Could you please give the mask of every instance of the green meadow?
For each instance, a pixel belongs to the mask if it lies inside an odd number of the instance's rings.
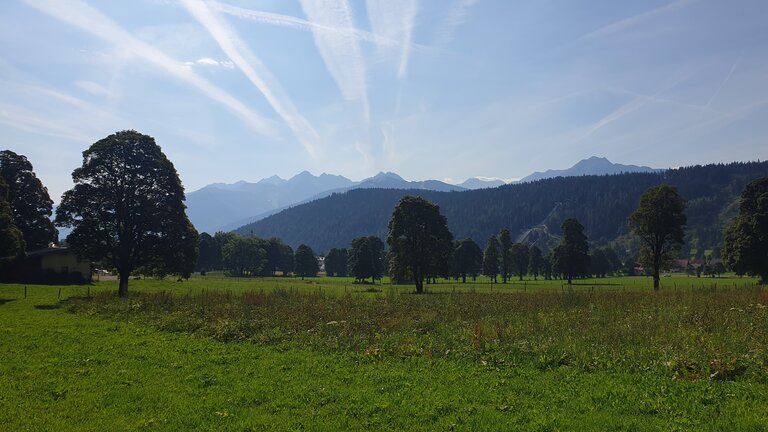
[[[633,430],[768,430],[768,291],[747,278],[701,278],[677,276],[663,278],[661,291],[653,292],[650,278],[612,278],[581,280],[569,288],[560,281],[513,281],[509,284],[442,282],[426,286],[427,294],[415,295],[411,286],[355,285],[350,279],[330,278],[228,278],[212,275],[184,280],[131,280],[129,299],[116,298],[117,281],[100,281],[88,286],[25,286],[0,284],[0,430],[234,430]]]

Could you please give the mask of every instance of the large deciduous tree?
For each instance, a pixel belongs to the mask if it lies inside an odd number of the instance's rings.
[[[319,270],[319,265],[316,257],[312,249],[306,245],[302,244],[298,246],[295,255],[295,272],[303,279],[306,277],[315,277]]]
[[[50,219],[53,202],[50,198],[47,190],[36,176],[32,165],[25,156],[17,154],[9,150],[0,151],[0,177],[4,178],[8,188],[7,200],[13,212],[14,223],[23,235],[27,250],[34,250],[48,247],[49,243],[56,242],[58,233]]]
[[[66,242],[81,256],[103,263],[106,267],[115,268],[119,275],[119,296],[127,296],[130,273],[145,267],[157,272],[186,275],[197,261],[198,247],[198,234],[186,216],[184,190],[175,168],[152,137],[133,131],[121,131],[96,142],[83,153],[83,165],[73,171],[74,188],[64,193],[56,218],[56,225],[73,228]]]
[[[426,277],[436,276],[449,271],[454,238],[448,228],[446,218],[441,214],[438,206],[419,197],[404,196],[396,206],[389,221],[387,242],[390,252],[390,263],[391,273],[401,279],[409,279],[415,282],[417,293],[423,293],[423,282]]]
[[[0,177],[0,261],[4,259],[12,259],[24,255],[25,245],[23,235],[14,222],[11,208],[7,200],[8,188],[3,178],[4,177]]]
[[[584,276],[590,268],[589,250],[587,242],[587,238],[584,232],[584,227],[574,218],[570,218],[565,220],[561,226],[563,234],[563,240],[552,250],[552,263],[553,271],[562,275],[567,278],[567,283],[571,285],[573,276]]]
[[[676,188],[666,184],[648,188],[642,195],[637,209],[629,216],[629,224],[633,231],[642,241],[640,260],[641,265],[652,270],[654,290],[658,290],[660,283],[660,271],[669,267],[675,257],[675,252],[682,246],[684,237],[684,227],[687,221],[685,213],[686,202],[678,193]]]
[[[759,276],[760,284],[768,284],[768,177],[755,180],[748,184],[741,195],[739,215],[729,224],[725,234],[725,246],[723,253],[726,263],[738,274],[747,274]]]

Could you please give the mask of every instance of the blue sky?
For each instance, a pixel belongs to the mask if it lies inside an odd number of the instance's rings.
[[[81,0],[6,0],[0,3],[0,145],[28,156],[55,201],[71,186],[70,173],[81,164],[81,151],[116,130],[133,129],[154,136],[175,165],[188,192],[213,182],[253,181],[276,174],[286,178],[304,170],[342,174],[357,181],[381,171],[394,171],[411,180],[438,179],[457,182],[475,176],[510,179],[551,168],[564,168],[595,154],[618,162],[662,167],[768,158],[768,1],[652,1],[330,0],[178,0],[85,1]]]

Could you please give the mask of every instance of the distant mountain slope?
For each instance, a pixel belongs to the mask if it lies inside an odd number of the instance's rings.
[[[467,189],[460,186],[449,184],[435,180],[417,181],[408,181],[403,179],[397,174],[389,172],[380,172],[377,175],[357,183],[352,186],[324,191],[309,198],[242,219],[233,222],[223,226],[221,229],[227,231],[235,230],[244,225],[252,223],[278,213],[286,209],[335,194],[346,192],[353,189],[384,189],[382,188],[409,190],[409,189],[420,190],[445,191],[462,191]]]
[[[469,178],[463,182],[458,185],[466,189],[472,189],[470,190],[478,189],[489,188],[501,186],[505,184],[505,182],[497,179],[485,180],[478,178]]]
[[[315,176],[305,170],[288,180],[273,176],[255,183],[239,182],[232,184],[215,183],[186,195],[188,216],[198,231],[211,233],[224,227],[225,225],[292,204],[314,196],[321,192],[351,186],[354,182],[342,176],[323,174]]]
[[[315,176],[305,171],[287,180],[274,176],[252,183],[241,181],[233,184],[215,183],[193,192],[187,194],[187,214],[198,231],[212,233],[219,230],[231,230],[298,204],[355,188],[375,188],[424,189],[440,191],[453,191],[466,190],[462,187],[434,180],[418,181],[408,181],[393,172],[382,172],[356,183],[342,176],[323,174]]]
[[[259,221],[239,228],[237,232],[265,237],[277,236],[293,246],[306,243],[319,253],[327,252],[331,247],[347,247],[353,238],[365,235],[386,236],[387,224],[395,204],[404,195],[418,195],[438,204],[448,220],[450,228],[456,239],[471,237],[483,247],[489,235],[507,227],[515,239],[526,239],[545,245],[549,239],[539,237],[559,235],[561,222],[568,217],[576,217],[585,225],[587,234],[593,243],[601,245],[628,234],[627,217],[636,207],[640,196],[648,187],[662,183],[674,184],[688,201],[688,246],[703,250],[721,244],[723,226],[737,210],[735,204],[745,184],[756,178],[768,176],[768,162],[751,162],[690,167],[651,173],[632,173],[602,176],[561,177],[488,189],[459,192],[439,192],[423,190],[356,189],[293,207]]]
[[[568,169],[560,170],[548,170],[544,172],[535,172],[521,179],[519,182],[529,182],[544,179],[558,177],[565,177],[589,175],[605,175],[636,172],[655,172],[660,170],[651,168],[646,166],[626,165],[614,163],[610,162],[607,158],[594,156],[587,159],[583,159]]]

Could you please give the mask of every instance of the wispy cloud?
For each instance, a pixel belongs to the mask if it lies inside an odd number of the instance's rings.
[[[697,2],[699,0],[676,0],[668,4],[624,19],[615,22],[588,33],[576,39],[574,43],[597,39],[615,34],[640,24],[648,20],[677,10]]]
[[[78,80],[74,82],[77,87],[84,91],[93,95],[106,97],[110,98],[114,97],[114,93],[107,88],[95,82],[91,81],[82,80]]]
[[[671,103],[667,100],[659,97],[688,78],[691,74],[686,75],[673,80],[658,91],[652,95],[648,95],[635,93],[631,93],[634,97],[628,102],[624,104],[617,109],[602,118],[588,128],[586,132],[577,139],[573,144],[579,143],[592,135],[601,129],[638,110],[650,103],[656,102]],[[702,111],[702,107],[686,105],[690,108],[694,108]]]
[[[478,2],[478,0],[455,0],[448,12],[442,24],[438,29],[436,33],[436,45],[441,46],[445,45],[452,41],[456,30],[465,22],[465,17],[468,9]]]
[[[54,0],[23,0],[30,6],[52,17],[75,26],[104,40],[119,48],[160,68],[170,75],[191,85],[213,100],[223,105],[243,119],[246,125],[260,134],[271,136],[275,136],[277,132],[273,122],[259,115],[225,91],[185,67],[184,63],[170,57],[153,46],[146,43],[133,36],[108,17],[98,11],[83,1],[74,1],[62,2]]]
[[[319,140],[318,135],[309,123],[300,113],[274,76],[266,66],[246,45],[235,31],[219,16],[214,12],[201,0],[182,0],[182,3],[189,12],[199,23],[203,25],[224,52],[258,89],[264,96],[272,107],[283,119],[299,140],[311,157],[317,157],[315,145]]]
[[[723,87],[727,84],[734,72],[743,55],[743,51],[736,60],[731,67],[729,71],[721,83],[713,94],[709,99],[705,106],[708,108],[716,98],[719,94]]]
[[[243,8],[217,2],[210,4],[211,9],[224,14],[265,24],[285,27],[303,31],[311,31],[315,29],[333,33],[345,34],[357,38],[358,40],[385,47],[396,47],[400,45],[400,41],[355,28],[338,28],[321,24],[292,16],[261,11]]]
[[[301,0],[302,9],[310,22],[318,24],[312,28],[315,44],[329,72],[339,88],[344,99],[359,104],[366,125],[370,124],[370,111],[367,90],[366,68],[358,41],[349,30],[355,28],[352,9],[346,0]],[[326,28],[347,29],[344,33]]]
[[[234,69],[235,66],[233,62],[229,61],[221,61],[208,57],[202,57],[193,62],[185,62],[185,65],[190,66],[190,67],[196,65],[215,67],[222,67],[226,69]]]
[[[400,49],[397,73],[398,79],[404,79],[407,73],[408,62],[410,55],[415,18],[418,11],[418,5],[416,0],[367,0],[367,10],[374,34],[388,40],[398,40]]]
[[[0,104],[0,123],[5,124],[14,128],[35,134],[40,135],[81,142],[87,142],[92,139],[81,131],[70,127],[64,126],[57,122],[48,120],[43,118],[38,114],[18,106],[6,104]]]

